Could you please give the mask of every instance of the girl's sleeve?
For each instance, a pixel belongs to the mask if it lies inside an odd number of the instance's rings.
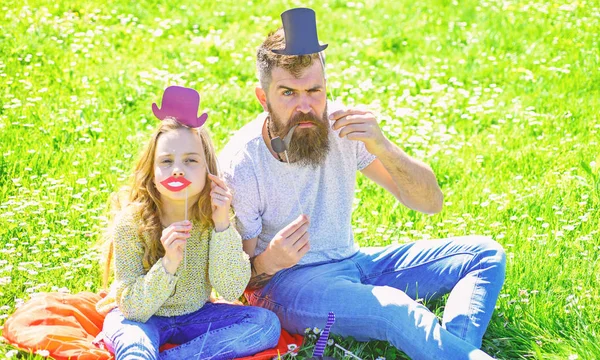
[[[237,300],[241,296],[249,281],[250,277],[250,268],[249,257],[243,250],[241,236],[236,230],[234,226],[230,225],[229,228],[221,232],[212,231],[209,249],[209,279],[213,288],[216,290],[219,295],[229,301]]]
[[[116,222],[112,233],[114,245],[116,301],[120,310],[127,319],[140,322],[146,322],[161,306],[170,296],[174,290],[177,280],[177,276],[169,274],[163,266],[160,258],[147,273],[144,271],[142,259],[144,254],[137,228],[137,223],[132,216],[124,216]]]

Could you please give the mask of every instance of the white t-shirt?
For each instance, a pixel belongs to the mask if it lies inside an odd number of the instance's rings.
[[[317,167],[303,166],[281,162],[272,156],[262,137],[262,130],[267,114],[263,113],[246,125],[235,134],[220,154],[219,162],[223,169],[225,178],[234,195],[232,205],[236,214],[236,226],[243,240],[258,238],[255,255],[264,251],[276,233],[296,219],[303,212],[309,216],[310,251],[300,260],[299,264],[307,264],[330,260],[347,258],[358,250],[358,246],[354,242],[351,221],[353,201],[355,195],[356,171],[366,168],[376,157],[369,153],[362,142],[349,140],[338,136],[339,131],[329,130],[330,150],[324,162]],[[302,211],[299,207],[296,190],[302,207]]]

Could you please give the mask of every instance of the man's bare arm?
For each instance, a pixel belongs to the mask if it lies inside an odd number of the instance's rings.
[[[253,291],[264,287],[272,278],[276,273],[269,274],[262,270],[260,265],[257,266],[257,259],[261,257],[260,255],[250,258],[251,270],[251,277],[249,282],[247,286],[247,290]],[[260,264],[261,260],[258,260],[259,265]]]
[[[366,110],[358,109],[347,109],[336,111],[330,115],[330,119],[336,120],[332,128],[339,131],[338,136],[363,142],[367,150],[378,158],[361,172],[392,193],[397,199],[410,208],[426,213],[433,214],[441,211],[443,204],[443,196],[434,173],[428,165],[411,157],[388,139],[383,133],[374,114]]]
[[[379,158],[362,170],[363,174],[383,187],[395,196],[402,203],[412,209],[431,214],[440,212],[443,204],[443,195],[438,185],[434,174],[430,167],[422,162],[410,157],[395,145],[391,143],[389,151],[378,154]]]

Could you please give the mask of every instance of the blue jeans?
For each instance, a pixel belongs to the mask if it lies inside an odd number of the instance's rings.
[[[145,323],[126,320],[117,307],[106,316],[103,326],[104,341],[108,349],[114,353],[116,360],[127,359],[214,359],[229,359],[251,355],[276,346],[279,339],[281,328],[279,320],[272,312],[258,307],[211,303],[206,303],[201,309],[191,314],[169,317],[153,316]],[[166,343],[182,344],[159,354],[159,347]]]
[[[375,339],[388,341],[413,359],[492,359],[479,349],[504,281],[505,271],[505,253],[497,242],[483,236],[467,236],[441,240],[421,241],[372,250],[364,249],[346,259],[307,265],[301,265],[280,271],[265,287],[250,294],[247,298],[251,304],[272,310],[277,314],[283,327],[291,333],[303,333],[306,328],[324,328],[329,310],[335,312],[336,321],[330,332],[343,336],[351,336],[360,341]],[[441,324],[433,313],[415,299],[434,299],[450,292]]]

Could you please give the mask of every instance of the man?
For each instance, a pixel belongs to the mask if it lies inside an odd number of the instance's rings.
[[[226,178],[234,192],[233,204],[244,249],[251,256],[252,276],[246,295],[250,304],[268,308],[277,314],[286,330],[296,333],[324,324],[329,311],[333,311],[337,319],[330,332],[364,341],[372,339],[386,340],[414,359],[490,359],[479,348],[504,280],[505,256],[502,246],[487,237],[473,236],[396,245],[374,251],[361,250],[354,242],[351,224],[351,216],[357,170],[390,192],[405,206],[426,213],[436,213],[442,210],[443,196],[430,167],[408,155],[384,136],[373,113],[355,108],[342,109],[328,115],[323,57],[320,53],[326,46],[317,44],[315,23],[313,45],[299,34],[311,33],[315,14],[309,9],[294,9],[282,14],[285,29],[271,33],[257,51],[257,66],[260,83],[256,95],[265,112],[241,129],[225,148],[222,157]],[[415,300],[419,298],[434,299],[450,292],[441,325],[432,312]],[[274,151],[272,138],[285,138],[291,131],[293,135],[287,151]]]

